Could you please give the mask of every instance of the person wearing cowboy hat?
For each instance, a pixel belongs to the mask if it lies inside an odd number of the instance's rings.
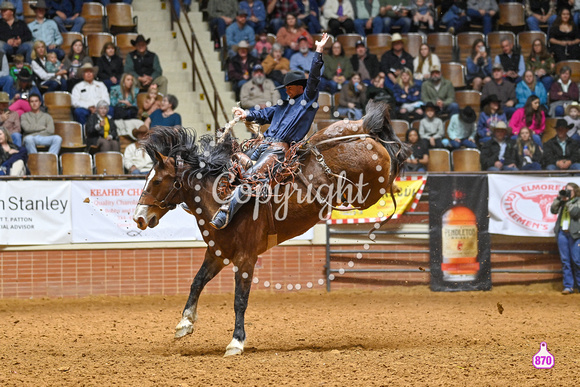
[[[136,82],[135,86],[144,92],[153,83],[158,85],[160,94],[167,94],[167,78],[162,75],[163,73],[158,56],[146,48],[150,42],[150,38],[146,40],[143,35],[139,34],[136,39],[130,41],[135,48],[135,50],[129,53],[126,58],[124,72],[132,74]]]
[[[234,109],[234,116],[242,120],[256,123],[261,125],[270,124],[269,128],[264,134],[264,140],[254,151],[250,157],[256,163],[245,172],[247,176],[262,174],[284,159],[290,143],[301,141],[309,131],[318,109],[318,91],[323,63],[322,53],[329,37],[325,32],[320,41],[316,42],[316,51],[307,80],[303,72],[297,71],[290,71],[285,76],[283,85],[290,100],[278,101],[272,106],[259,110],[249,111],[238,107]],[[247,200],[249,194],[239,186],[234,191],[227,202],[223,204],[210,223],[213,227],[219,230],[227,226],[235,214]],[[270,184],[265,179],[262,184]]]
[[[30,3],[30,7],[35,11],[35,19],[27,25],[33,36],[33,41],[42,41],[46,44],[48,52],[55,52],[59,60],[63,59],[66,53],[59,46],[64,42],[58,26],[54,20],[45,18],[48,8],[45,0],[39,0],[35,3]]]
[[[574,101],[567,106],[565,110],[565,114],[564,118],[570,126],[571,123],[574,126],[568,132],[568,136],[580,143],[580,105],[578,102]]]
[[[391,83],[392,88],[396,82],[396,80],[403,68],[409,68],[413,73],[413,58],[404,48],[405,43],[402,35],[398,33],[393,33],[391,42],[392,48],[384,53],[381,58],[380,70],[388,76],[388,79]]]
[[[70,32],[82,32],[82,28],[85,23],[85,19],[80,15],[82,10],[83,0],[61,0],[59,1],[51,1],[50,14],[58,26],[61,32],[67,32],[67,26],[71,27]]]
[[[251,74],[252,70],[256,64],[259,64],[259,60],[255,57],[249,54],[251,47],[247,41],[243,40],[239,44],[234,46],[233,49],[236,53],[236,55],[228,59],[227,72],[228,70],[228,77],[233,87],[233,89],[236,95],[236,99],[239,100],[240,91],[242,86],[251,79]]]
[[[27,62],[30,63],[31,57],[33,35],[24,21],[15,19],[15,7],[9,0],[4,0],[0,5],[0,10],[2,18],[0,21],[0,50],[7,55],[20,54],[25,55]]]
[[[37,153],[37,145],[48,146],[49,148],[48,152],[58,156],[61,148],[62,140],[60,136],[55,134],[55,129],[53,119],[51,115],[42,111],[41,108],[42,102],[40,94],[32,93],[28,96],[28,101],[30,105],[30,111],[21,115],[21,127],[25,133],[23,142],[29,154]]]
[[[142,146],[142,141],[149,136],[149,131],[147,127],[143,125],[141,127],[133,129],[132,134],[137,140],[137,141],[128,145],[124,152],[124,157],[123,161],[125,169],[131,174],[138,174],[147,175],[154,165],[153,161],[149,156],[145,149]]]
[[[29,103],[29,96],[33,94],[41,95],[40,91],[34,83],[32,73],[29,69],[24,68],[18,73],[17,82],[14,83],[9,93],[12,97],[13,102],[10,106],[11,110],[16,112],[21,116],[25,113],[30,111],[31,107]],[[41,98],[41,104],[43,101],[41,96]]]
[[[264,69],[260,63],[254,66],[252,73],[252,80],[243,85],[240,94],[241,107],[250,110],[258,110],[274,104],[280,99],[280,94],[272,80],[265,78]]]
[[[439,107],[439,115],[444,114],[453,115],[459,113],[459,106],[455,100],[455,90],[453,84],[448,80],[441,77],[441,69],[439,65],[433,65],[431,68],[431,74],[430,78],[422,83],[421,88],[421,97],[424,102],[431,102]]]
[[[229,56],[234,56],[235,54],[233,47],[243,40],[247,41],[251,46],[255,46],[255,33],[252,27],[247,24],[247,11],[241,8],[237,11],[236,22],[227,27],[226,32],[226,39],[228,46]],[[254,55],[257,53],[253,53]]]
[[[516,165],[516,151],[515,142],[509,138],[507,124],[503,121],[498,121],[492,128],[493,132],[491,140],[482,145],[480,159],[482,171],[517,171],[518,169]]]
[[[544,143],[544,150],[542,163],[545,170],[580,170],[580,145],[569,137],[567,133],[574,125],[569,124],[563,119],[558,119],[555,126],[556,132],[556,136]]]
[[[475,142],[476,132],[476,122],[477,115],[471,106],[466,106],[465,108],[461,109],[459,113],[451,116],[447,130],[448,136],[450,140],[449,144],[452,149],[457,149],[461,147],[472,148],[478,148]]]
[[[501,102],[496,94],[492,94],[480,103],[483,107],[480,113],[477,128],[477,133],[478,141],[480,145],[491,140],[492,133],[491,129],[494,124],[500,121],[507,122],[507,115],[502,111]]]
[[[84,125],[90,115],[95,113],[97,110],[96,106],[101,101],[106,101],[110,106],[110,98],[106,86],[101,82],[95,80],[95,77],[98,72],[98,67],[85,63],[80,67],[79,71],[83,79],[83,80],[75,85],[72,91],[72,97],[73,115],[76,121]]]

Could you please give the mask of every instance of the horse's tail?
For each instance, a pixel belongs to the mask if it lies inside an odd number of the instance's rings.
[[[391,159],[391,183],[397,177],[402,169],[404,163],[411,153],[412,149],[410,146],[402,142],[394,132],[390,122],[389,107],[386,102],[370,100],[366,107],[366,115],[363,122],[363,128],[372,135],[376,136],[387,150]]]

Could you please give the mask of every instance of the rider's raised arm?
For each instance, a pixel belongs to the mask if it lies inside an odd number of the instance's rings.
[[[322,54],[326,43],[328,39],[328,35],[324,33],[320,41],[315,42],[316,47],[316,51],[312,62],[306,87],[305,94],[308,99],[314,99],[317,97],[319,82],[320,84],[321,70],[323,63]]]
[[[262,125],[271,123],[275,110],[275,106],[267,107],[263,109],[251,111],[246,111],[246,121],[252,121]],[[278,101],[272,101],[272,104],[276,104]]]

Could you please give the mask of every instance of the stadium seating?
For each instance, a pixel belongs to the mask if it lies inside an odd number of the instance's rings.
[[[571,68],[571,80],[576,83],[580,83],[580,60],[571,60],[569,61],[564,61],[556,63],[556,74],[559,74],[560,69],[565,66],[567,66]]]
[[[93,167],[92,158],[90,154],[82,152],[75,152],[73,153],[65,153],[60,156],[60,161],[62,169],[62,175],[73,176],[84,176],[93,175]]]
[[[405,41],[405,50],[412,56],[416,58],[419,54],[420,47],[425,41],[422,34],[417,33],[407,33],[402,35]]]
[[[474,43],[477,39],[482,39],[485,43],[485,36],[480,32],[463,32],[456,35],[456,44],[459,51],[459,62],[465,65],[467,58],[471,55],[471,51]]]
[[[450,81],[453,85],[456,90],[461,89],[466,87],[465,74],[465,70],[464,65],[454,62],[441,62],[441,71],[442,77]]]
[[[137,33],[120,33],[115,36],[116,44],[119,51],[119,55],[123,58],[125,58],[127,54],[135,49],[131,44],[131,40],[135,40],[137,36]]]
[[[124,32],[137,32],[137,17],[133,13],[133,9],[130,4],[120,3],[111,3],[106,6],[106,16],[108,31],[113,34]]]
[[[30,153],[28,157],[27,165],[29,169],[32,176],[37,176],[58,175],[58,159],[56,155],[51,153]]]
[[[336,37],[336,40],[341,43],[342,46],[345,53],[348,57],[352,56],[356,51],[356,47],[355,46],[357,41],[361,40],[365,41],[363,37],[357,34],[344,34]]]
[[[94,33],[86,34],[85,38],[86,40],[86,45],[88,49],[88,55],[93,58],[97,58],[101,56],[101,52],[104,44],[108,42],[115,43],[115,39],[113,35],[105,32],[98,33]]]
[[[527,57],[531,51],[533,42],[537,39],[543,40],[544,44],[547,44],[547,37],[545,33],[541,31],[522,31],[517,36],[517,45],[519,46],[521,54]]]
[[[477,149],[455,149],[451,154],[453,169],[454,171],[467,172],[481,171],[480,156],[480,151]]]
[[[63,49],[67,55],[69,53],[72,43],[76,40],[80,40],[84,42],[84,35],[80,33],[76,32],[64,32],[66,33],[61,33],[63,39],[63,43],[61,45],[61,49]]]
[[[409,128],[409,124],[408,121],[395,119],[396,120],[391,120],[391,125],[394,132],[397,135],[401,141],[405,141],[406,134]]]
[[[94,155],[94,165],[95,163],[96,174],[101,175],[121,175],[125,173],[123,163],[123,155],[119,152],[99,152]]]
[[[83,28],[83,34],[91,33],[104,32],[105,9],[103,5],[97,2],[88,2],[83,4],[81,15],[85,20],[86,22]]]
[[[432,33],[427,36],[427,43],[433,50],[437,55],[442,63],[446,62],[450,62],[454,60],[454,56],[455,40],[454,35],[446,32],[439,33]]]
[[[86,145],[84,141],[83,130],[82,126],[80,123],[73,121],[57,121],[54,123],[55,127],[55,134],[59,135],[62,138],[61,153],[72,152],[77,152],[86,150]]]
[[[498,55],[503,53],[501,46],[501,40],[505,38],[509,39],[515,47],[516,41],[516,36],[513,32],[507,31],[495,31],[497,32],[492,32],[487,35],[487,45],[493,60],[497,54]]]
[[[429,149],[429,160],[427,168],[428,172],[447,172],[451,171],[450,152],[446,149]]]
[[[72,110],[71,94],[67,92],[56,91],[54,92],[48,92],[43,95],[44,103],[47,108],[49,113],[55,121],[72,121]]]
[[[459,90],[455,92],[455,97],[456,101],[461,109],[467,106],[472,107],[475,112],[479,115],[480,109],[481,97],[482,93],[478,91],[472,90]]]
[[[525,18],[525,11],[523,3],[513,2],[507,2],[505,3],[499,3],[499,18],[497,22],[497,25],[500,30],[508,30],[516,32],[520,32],[524,29],[526,25]]]
[[[384,52],[391,48],[391,34],[382,33],[380,34],[371,34],[367,35],[366,40],[366,45],[370,52],[380,57]]]

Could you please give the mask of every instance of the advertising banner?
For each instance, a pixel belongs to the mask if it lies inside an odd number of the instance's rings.
[[[37,181],[33,182],[15,181],[11,180],[0,182],[0,240],[2,245],[56,244],[71,242],[71,225],[70,182]]]
[[[491,290],[490,239],[488,229],[488,185],[486,175],[479,176],[437,176],[429,177],[429,201],[431,290],[438,291]]]
[[[139,230],[132,218],[144,184],[142,180],[107,180],[103,181],[72,181],[71,197],[73,220],[73,243],[80,243],[145,241],[198,240],[202,238],[194,216],[189,214],[179,207],[165,214],[158,225],[154,229]]]
[[[517,236],[548,237],[554,238],[553,228],[558,216],[550,213],[550,206],[560,190],[565,189],[567,182],[578,182],[578,178],[564,177],[553,177],[521,176],[492,174],[488,176],[490,199],[489,204],[490,220],[489,229],[490,233]]]
[[[333,210],[331,215],[330,224],[374,223],[383,221],[394,212],[393,218],[397,218],[405,212],[413,212],[421,196],[425,186],[426,178],[421,176],[412,176],[414,177],[397,178],[396,183],[400,189],[399,193],[394,194],[397,206],[396,211],[392,200],[390,194],[384,195],[377,203],[365,210],[358,210],[354,209],[346,211]]]

